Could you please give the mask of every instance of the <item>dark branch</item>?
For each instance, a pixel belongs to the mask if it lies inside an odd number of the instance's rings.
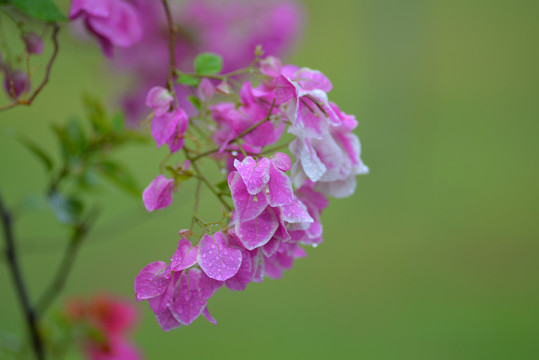
[[[43,344],[38,330],[37,315],[31,304],[18,260],[16,249],[15,240],[13,232],[13,221],[11,213],[6,207],[0,194],[0,214],[6,245],[6,254],[8,263],[23,310],[26,320],[32,343],[32,346],[35,354],[38,359],[45,359],[45,354]]]

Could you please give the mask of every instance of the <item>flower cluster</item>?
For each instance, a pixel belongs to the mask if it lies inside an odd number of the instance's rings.
[[[136,321],[137,315],[135,307],[131,303],[124,300],[114,298],[108,295],[98,295],[90,301],[78,300],[72,300],[67,307],[67,314],[71,322],[83,330],[77,332],[81,344],[88,358],[94,360],[110,360],[115,359],[136,360],[141,358],[138,349],[131,344],[128,339],[129,332],[134,326]]]
[[[253,59],[254,48],[261,44],[269,55],[282,56],[297,37],[302,22],[300,7],[293,0],[272,0],[268,1],[234,0],[221,1],[209,0],[190,0],[182,3],[175,2],[170,4],[172,16],[175,20],[177,30],[174,35],[176,68],[188,69],[197,54],[207,51],[219,54],[225,59],[224,71],[231,71],[248,65]],[[105,54],[111,58],[114,52],[113,66],[118,71],[128,72],[131,78],[138,81],[121,99],[131,123],[139,123],[145,110],[143,105],[146,94],[156,84],[165,83],[167,76],[166,64],[169,59],[169,34],[167,30],[167,21],[161,1],[135,0],[97,0],[91,1],[73,0],[70,15],[72,19],[83,18],[85,27],[98,39]],[[176,87],[176,91],[184,108],[189,112],[191,108],[181,87]]]
[[[211,224],[206,223],[196,216],[198,201],[195,205],[192,227],[188,230],[181,230],[178,246],[169,263],[158,261],[147,265],[134,280],[137,301],[147,300],[163,330],[167,331],[177,327],[190,324],[202,313],[210,322],[216,323],[207,308],[208,299],[222,286],[235,290],[244,290],[250,282],[261,282],[264,277],[278,278],[293,265],[295,259],[306,256],[303,246],[318,246],[322,241],[321,213],[328,205],[328,196],[349,197],[355,190],[357,174],[367,174],[368,170],[361,160],[359,139],[352,131],[357,125],[355,117],[344,113],[327,97],[333,86],[324,74],[318,71],[289,65],[282,66],[279,58],[268,56],[256,60],[253,66],[233,74],[213,75],[214,83],[198,73],[186,75],[193,79],[192,93],[197,94],[198,113],[189,118],[175,100],[172,91],[155,86],[148,92],[146,105],[152,109],[151,131],[158,147],[169,144],[171,154],[183,149],[185,162],[167,168],[170,178],[162,174],[156,177],[144,191],[142,200],[148,212],[164,208],[173,203],[173,194],[184,181],[195,178],[198,182],[196,198],[203,182],[217,197],[225,209],[222,221]],[[216,161],[227,176],[225,186],[214,184],[205,177],[197,163],[205,159]],[[201,132],[213,140],[212,149],[204,150],[199,139],[188,145],[185,140]],[[240,73],[252,74],[259,80],[254,86],[250,79],[236,77]],[[277,150],[288,145],[293,158]],[[192,231],[196,223],[203,231],[197,235]],[[219,225],[220,229],[215,232],[211,225]],[[197,133],[193,132],[190,124],[196,126]]]

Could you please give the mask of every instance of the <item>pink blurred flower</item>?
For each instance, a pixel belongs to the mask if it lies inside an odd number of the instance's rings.
[[[142,25],[140,17],[141,16],[133,5],[126,1],[122,0],[73,0],[69,17],[72,20],[82,17],[88,31],[95,35],[99,42],[105,55],[112,58],[114,46],[125,48],[131,46],[140,40],[142,35]]]
[[[138,349],[127,340],[128,334],[134,326],[138,316],[135,308],[133,304],[122,299],[112,297],[109,295],[98,295],[89,301],[79,300],[73,300],[68,303],[67,312],[69,319],[75,324],[83,325],[82,329],[86,330],[76,332],[80,338],[78,340],[82,343],[82,347],[89,359],[96,360],[110,360],[115,359],[136,360],[141,358]]]

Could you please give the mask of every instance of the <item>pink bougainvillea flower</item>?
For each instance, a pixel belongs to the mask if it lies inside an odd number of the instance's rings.
[[[157,144],[158,148],[167,143],[172,153],[176,152],[182,148],[184,144],[184,140],[183,137],[189,123],[189,119],[186,113],[183,109],[179,108],[153,118],[151,128],[152,134]]]
[[[127,301],[107,295],[98,295],[89,301],[77,300],[72,300],[68,305],[68,317],[75,325],[79,324],[83,325],[83,329],[90,327],[93,331],[80,331],[76,332],[79,341],[83,344],[83,348],[88,358],[96,360],[108,359],[117,359],[136,360],[141,358],[138,349],[127,340],[129,331],[134,327],[137,317],[136,309],[133,304]],[[95,336],[97,332],[100,336]]]
[[[368,174],[368,169],[360,158],[361,147],[358,137],[351,132],[357,123],[354,117],[345,114],[334,104],[330,104],[339,117],[341,125],[331,127],[319,137],[314,138],[304,137],[298,137],[291,142],[290,149],[297,159],[292,168],[292,178],[295,185],[299,187],[307,180],[315,181],[317,189],[325,194],[337,197],[346,197],[353,194],[356,184],[356,174]]]
[[[31,33],[26,33],[23,35],[23,39],[25,43],[26,51],[29,54],[40,55],[43,51],[43,42],[40,36],[33,32],[29,32]]]
[[[147,211],[151,212],[152,211],[164,208],[168,206],[172,203],[172,192],[174,188],[174,179],[168,179],[163,175],[158,175],[146,188],[143,193],[143,201]]]
[[[154,110],[155,116],[161,116],[168,111],[173,100],[173,97],[168,90],[162,87],[156,86],[151,88],[147,95],[146,100],[146,105]]]
[[[86,28],[97,37],[106,56],[112,57],[114,46],[127,48],[140,40],[142,35],[142,27],[140,15],[132,4],[123,0],[73,0],[70,12],[70,19],[83,18]]]
[[[142,269],[135,279],[134,288],[137,301],[147,300],[159,324],[164,331],[168,331],[178,327],[191,324],[201,313],[210,321],[215,324],[215,320],[209,313],[207,309],[207,300],[223,285],[223,281],[217,281],[207,276],[206,273],[195,267],[198,260],[199,246],[192,246],[187,239],[181,239],[169,265],[162,261],[153,262]],[[219,274],[224,274],[208,261],[209,272],[213,274],[212,270]],[[205,254],[209,261],[212,256],[207,250]],[[205,244],[203,252],[207,249]]]
[[[239,249],[228,246],[228,241],[225,235],[221,232],[216,232],[213,237],[206,234],[201,238],[199,245],[198,263],[204,272],[211,278],[220,281],[224,281],[234,276],[238,271],[241,265],[242,259],[242,254]]]

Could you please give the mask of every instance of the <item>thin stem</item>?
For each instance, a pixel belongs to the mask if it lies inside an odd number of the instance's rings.
[[[191,231],[196,220],[197,219],[199,202],[200,194],[201,187],[202,181],[199,177],[197,183],[197,184],[195,192],[195,200],[193,210],[193,217],[191,223]]]
[[[0,107],[0,111],[5,110],[21,105],[30,106],[39,93],[40,93],[49,81],[50,73],[52,69],[52,66],[57,56],[59,49],[59,45],[57,37],[60,28],[58,24],[53,24],[53,31],[51,36],[53,44],[53,52],[49,61],[47,65],[45,74],[43,79],[40,84],[28,99],[18,99],[13,102],[12,103],[2,107]]]
[[[62,291],[66,283],[75,259],[81,244],[89,229],[89,224],[96,215],[95,211],[88,215],[86,221],[82,221],[75,226],[74,229],[73,234],[67,247],[62,260],[51,283],[49,285],[39,300],[36,307],[38,314],[43,315],[47,310],[54,300]]]
[[[185,155],[187,159],[191,161],[191,165],[192,165],[198,177],[221,202],[225,207],[228,211],[232,211],[232,207],[227,203],[223,196],[223,194],[219,193],[214,187],[203,175],[198,166],[190,156],[188,151],[184,146],[183,150]]]
[[[30,302],[29,296],[26,287],[18,260],[13,231],[13,220],[10,212],[5,206],[0,195],[0,215],[3,226],[5,242],[6,242],[6,254],[14,283],[23,308],[24,313],[32,341],[32,346],[35,354],[38,359],[45,359],[45,354],[43,344],[38,329],[38,318],[36,313]]]
[[[168,0],[162,0],[166,15],[168,27],[169,37],[169,66],[167,80],[167,87],[170,92],[172,92],[175,98],[175,94],[173,82],[175,73],[174,70],[176,61],[175,60],[175,28],[173,19],[169,4],[168,5]]]
[[[229,144],[235,143],[254,130],[266,122],[269,121],[275,104],[275,98],[271,105],[267,117],[245,130],[229,142]],[[191,159],[193,163],[194,162],[206,156],[220,151],[221,147],[216,147],[214,148],[199,154]]]

